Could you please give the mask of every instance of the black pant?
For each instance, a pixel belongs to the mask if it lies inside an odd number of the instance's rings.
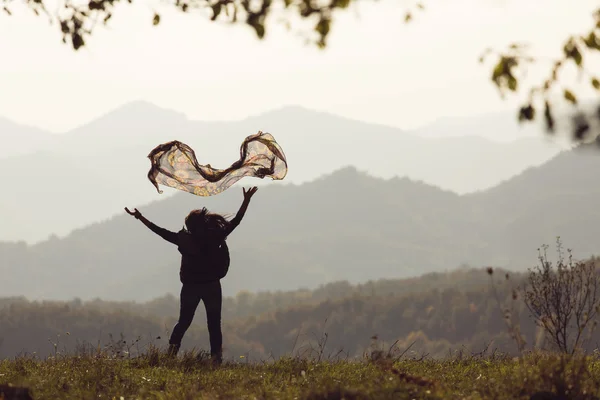
[[[221,356],[222,346],[221,317],[222,299],[222,293],[220,281],[200,284],[183,284],[180,296],[180,314],[179,319],[172,332],[169,342],[171,344],[179,346],[185,333],[191,324],[196,310],[201,300],[203,301],[206,311],[209,336],[211,351],[211,355],[217,356]]]

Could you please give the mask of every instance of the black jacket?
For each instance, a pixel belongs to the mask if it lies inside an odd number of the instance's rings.
[[[194,283],[206,283],[218,280],[226,274],[229,266],[229,254],[225,239],[237,226],[240,221],[235,218],[229,222],[230,225],[222,236],[198,239],[188,232],[184,230],[177,232],[173,232],[158,226],[150,222],[149,228],[164,239],[178,246],[178,250],[182,256],[180,270],[180,279],[183,284]]]

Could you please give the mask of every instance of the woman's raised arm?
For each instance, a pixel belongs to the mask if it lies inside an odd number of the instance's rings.
[[[125,206],[125,211],[130,215],[134,216],[135,218],[139,220],[147,227],[152,231],[166,240],[178,246],[178,237],[177,233],[168,230],[158,226],[153,223],[147,219],[135,208],[133,212],[126,207]]]
[[[227,236],[239,225],[245,214],[249,205],[251,199],[253,195],[257,192],[258,188],[257,187],[253,187],[246,191],[245,187],[243,189],[244,199],[242,204],[236,215],[229,223],[229,225],[224,235]]]

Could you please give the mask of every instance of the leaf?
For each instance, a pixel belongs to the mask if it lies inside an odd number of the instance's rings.
[[[82,36],[77,32],[73,32],[71,36],[72,36],[72,41],[73,47],[76,51],[77,50],[85,45],[85,43]]]
[[[252,13],[248,15],[247,22],[255,31],[259,39],[263,38],[265,34],[265,28],[263,23],[262,23],[259,15],[255,13]]]
[[[527,105],[520,108],[518,118],[519,122],[530,121],[534,120],[535,118],[535,113],[536,111],[534,107],[530,104]]]
[[[577,47],[575,47],[574,50],[573,55],[573,59],[578,66],[581,66],[583,61],[583,57],[581,53]]]
[[[545,102],[544,117],[547,131],[551,133],[554,132],[554,128],[555,124],[554,120],[550,103],[547,101]]]
[[[320,34],[322,38],[326,37],[330,30],[330,25],[331,21],[327,18],[321,18],[314,29]]]
[[[597,90],[600,90],[600,80],[598,78],[594,77],[591,79],[591,83],[593,87]]]
[[[305,1],[301,4],[300,11],[300,15],[305,18],[306,18],[318,11],[317,9],[313,8],[310,2]]]
[[[551,82],[550,80],[546,80],[544,83],[543,88],[544,91],[548,91],[549,90],[551,86]]]
[[[11,11],[5,6],[4,5],[3,9],[6,14],[10,16],[12,15]]]
[[[88,9],[91,10],[104,10],[105,8],[105,2],[103,1],[91,0],[93,1],[89,1],[88,5]]]
[[[404,22],[407,23],[411,21],[412,19],[412,14],[409,12],[407,12],[404,18]]]
[[[581,67],[583,63],[583,56],[574,40],[574,39],[571,38],[565,45],[563,49],[563,51],[566,57],[572,59],[576,64],[576,65]]]
[[[507,85],[509,89],[509,90],[513,91],[513,92],[517,90],[518,86],[518,82],[516,78],[511,74],[509,74],[507,80]]]
[[[494,68],[492,79],[498,88],[501,88],[505,84],[510,90],[515,91],[518,85],[516,78],[512,75],[512,68],[518,66],[518,62],[516,58],[511,56],[502,56],[497,64]]]
[[[265,28],[263,24],[258,24],[254,26],[254,28],[258,37],[261,39],[264,37],[265,33]]]
[[[594,31],[591,31],[587,37],[583,37],[582,39],[585,44],[589,49],[600,50],[600,40],[597,39],[599,39],[596,35]]]
[[[505,71],[505,64],[501,59],[496,65],[493,70],[492,79],[496,84],[498,87],[499,83],[500,77],[504,75]]]
[[[70,32],[70,28],[67,21],[65,20],[61,20],[63,21],[60,21],[61,30],[63,34],[67,34]]]
[[[218,17],[220,13],[222,8],[221,3],[218,2],[211,6],[213,12],[213,16],[211,18],[212,21],[215,21]]]
[[[74,31],[78,31],[82,29],[83,25],[83,20],[77,17],[73,17],[72,20],[73,28]]]
[[[576,97],[570,90],[566,89],[564,91],[564,98],[571,103],[575,105],[577,104],[577,99]]]
[[[160,15],[156,13],[155,13],[153,17],[153,25],[155,26],[159,24],[160,22]]]
[[[351,1],[349,0],[334,0],[332,4],[332,8],[339,8],[343,9],[348,7],[349,6]],[[286,7],[288,2],[289,1],[290,5],[292,0],[286,0]]]
[[[590,130],[590,126],[589,124],[583,115],[576,115],[573,119],[574,126],[573,136],[576,141],[581,141],[585,139],[588,134]]]

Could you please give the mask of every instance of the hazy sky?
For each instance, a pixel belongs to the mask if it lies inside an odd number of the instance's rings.
[[[214,120],[236,119],[289,104],[296,104],[363,120],[410,128],[444,116],[471,115],[509,109],[515,106],[515,101],[502,101],[488,78],[491,69],[477,63],[478,56],[488,45],[501,49],[516,40],[531,42],[536,54],[557,54],[566,35],[581,32],[591,25],[591,11],[599,4],[597,0],[482,0],[425,1],[427,8],[410,26],[402,24],[406,1],[386,0],[374,3],[366,1],[339,16],[334,23],[328,49],[323,51],[305,45],[301,39],[272,24],[266,40],[260,42],[246,26],[234,27],[212,23],[198,15],[183,15],[168,8],[158,8],[163,18],[159,27],[151,27],[152,1],[120,6],[107,29],[99,28],[84,50],[76,53],[61,42],[58,29],[24,8],[14,7],[14,17],[0,16],[0,116],[57,132],[68,130],[128,101],[144,99],[161,106],[176,109],[195,119]]]

